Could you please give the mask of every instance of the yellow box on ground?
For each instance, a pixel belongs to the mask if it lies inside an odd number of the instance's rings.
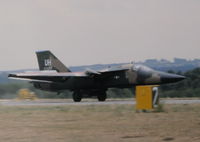
[[[156,87],[154,86],[137,86],[136,89],[136,110],[152,110],[153,108],[153,90],[152,92],[153,87]]]

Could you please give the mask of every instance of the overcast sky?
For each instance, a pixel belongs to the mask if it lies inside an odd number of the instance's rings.
[[[8,70],[30,68],[37,68],[37,63],[35,51],[40,50],[50,50],[68,66],[84,65],[89,64],[125,62],[136,61],[142,61],[146,59],[153,58],[159,59],[163,58],[172,60],[175,57],[191,59],[200,58],[200,0],[0,0],[0,70]]]

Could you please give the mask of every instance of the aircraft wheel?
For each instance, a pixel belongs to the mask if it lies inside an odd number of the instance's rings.
[[[106,100],[107,96],[106,92],[100,92],[100,94],[99,92],[97,96],[98,100],[98,101],[102,102]]]
[[[73,94],[73,98],[74,102],[80,102],[82,98],[82,96],[79,91],[75,91]]]

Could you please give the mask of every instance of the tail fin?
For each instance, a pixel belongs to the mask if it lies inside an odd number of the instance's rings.
[[[39,51],[37,52],[36,52],[39,66],[40,71],[41,70],[56,70],[58,72],[71,72],[60,60],[49,51]]]

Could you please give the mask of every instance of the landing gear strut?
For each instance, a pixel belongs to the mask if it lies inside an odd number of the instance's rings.
[[[73,96],[73,101],[76,102],[80,102],[84,95],[84,94],[89,96],[86,97],[98,96],[97,97],[98,101],[102,102],[106,100],[107,96],[106,91],[104,90],[100,90],[93,92],[90,93],[92,94],[87,94],[86,92],[84,93],[85,92],[78,90],[80,91],[74,91]],[[92,95],[93,94],[95,95]]]
[[[82,96],[80,92],[81,91],[75,91],[73,94],[73,98],[74,102],[80,102],[82,98]]]

